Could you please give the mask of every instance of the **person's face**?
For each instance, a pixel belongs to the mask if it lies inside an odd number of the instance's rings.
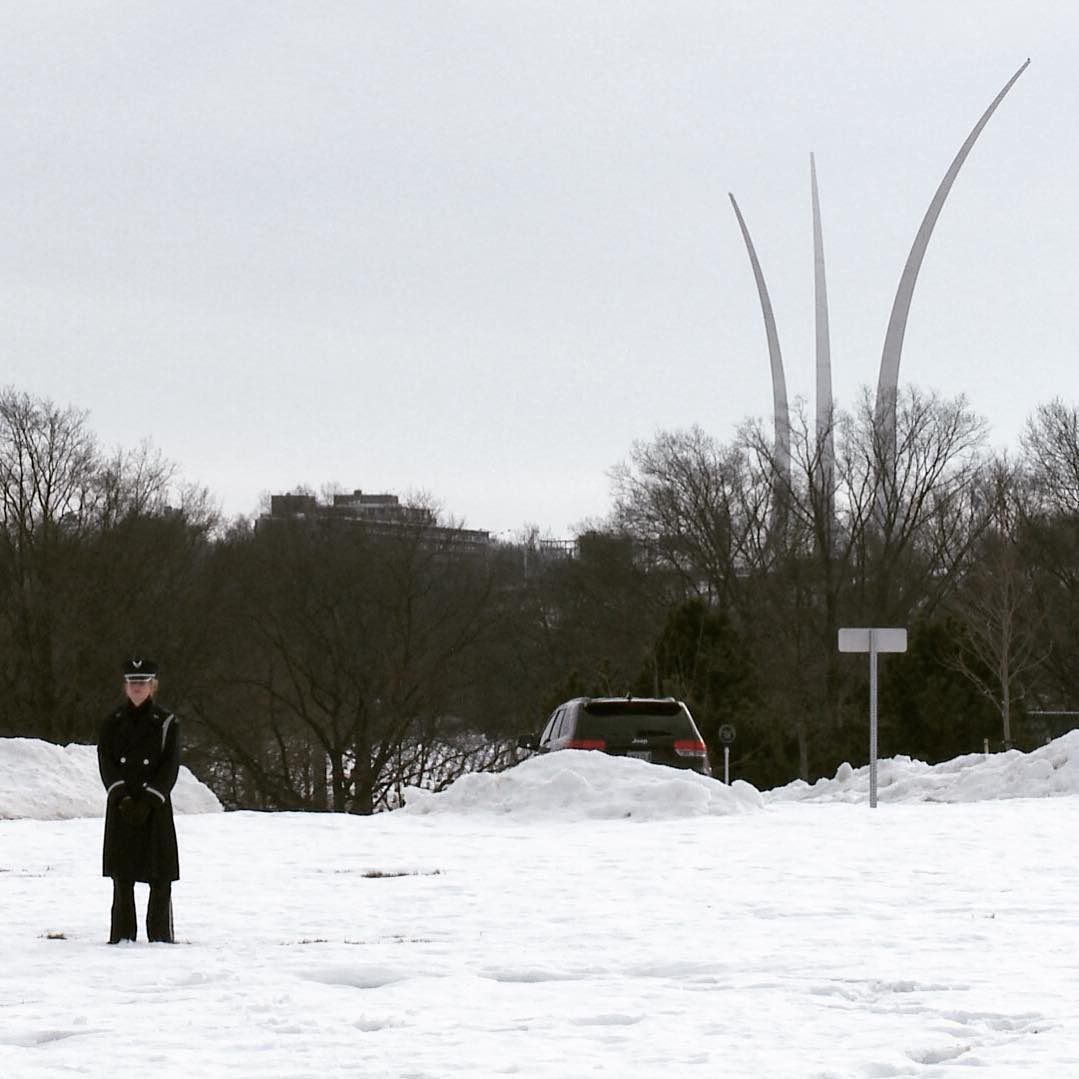
[[[125,679],[124,686],[127,699],[136,707],[142,704],[151,697],[156,687],[156,680],[133,680]]]

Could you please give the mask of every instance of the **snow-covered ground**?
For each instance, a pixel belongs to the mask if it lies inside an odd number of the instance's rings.
[[[0,820],[0,1075],[16,1077],[155,1075],[408,1079],[512,1075],[536,1079],[710,1077],[769,1079],[906,1076],[1069,1079],[1079,1075],[1079,736],[1073,734],[1038,753],[975,757],[932,768],[902,760],[881,763],[881,806],[865,806],[862,770],[841,769],[837,779],[763,794],[600,754],[564,753],[528,762],[501,776],[472,776],[441,796],[415,796],[403,811],[368,818],[289,814],[191,813],[178,816],[183,879],[174,890],[178,945],[105,945],[110,888],[99,874],[100,819]],[[60,816],[36,790],[37,816]]]

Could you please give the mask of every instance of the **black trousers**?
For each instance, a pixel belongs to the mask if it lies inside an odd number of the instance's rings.
[[[174,943],[171,897],[171,880],[151,881],[146,920],[147,937],[150,942]],[[137,920],[134,893],[134,881],[120,878],[113,878],[113,901],[111,915],[110,943],[118,943],[124,940],[134,941],[137,937]]]

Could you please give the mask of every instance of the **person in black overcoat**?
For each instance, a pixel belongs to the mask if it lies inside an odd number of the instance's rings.
[[[137,923],[134,893],[135,881],[150,884],[146,924],[148,940],[171,943],[174,939],[171,898],[171,883],[179,879],[179,860],[171,797],[180,764],[180,739],[178,718],[155,702],[158,668],[152,660],[136,657],[123,664],[125,703],[111,712],[102,724],[98,741],[98,759],[101,778],[107,792],[103,852],[103,875],[113,879],[110,943],[137,939]]]

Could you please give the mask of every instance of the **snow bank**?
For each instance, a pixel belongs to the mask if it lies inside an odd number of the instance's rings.
[[[635,759],[611,756],[598,752],[571,750],[531,758],[502,773],[471,773],[460,778],[443,792],[435,793],[415,787],[406,788],[404,813],[485,813],[507,815],[523,821],[556,818],[560,820],[608,819],[661,820],[691,817],[728,815],[761,808],[761,794],[749,784],[739,780],[729,787],[719,781],[691,771],[659,766]]]
[[[613,819],[658,820],[740,813],[774,803],[803,801],[868,803],[869,768],[842,764],[834,777],[809,785],[799,780],[762,794],[746,782],[736,781],[731,787],[692,772],[656,766],[638,760],[585,751],[568,751],[531,758],[504,772],[467,774],[438,795],[418,788],[406,788],[404,813],[484,813],[510,815],[517,819]],[[902,755],[878,761],[878,797],[881,802],[969,802],[1079,794],[1079,731],[1074,731],[1029,754],[1016,750],[995,754],[969,754],[934,766]]]
[[[104,812],[104,794],[98,770],[95,746],[72,744],[63,747],[36,739],[0,739],[0,819],[21,819],[57,820],[84,817],[102,817]],[[173,809],[179,813],[198,813],[221,812],[222,807],[216,796],[185,767],[181,767],[179,777],[172,795]]]
[[[841,765],[833,779],[822,779],[811,785],[799,781],[762,793],[740,780],[728,787],[717,780],[694,773],[596,752],[567,751],[528,759],[503,773],[469,773],[439,794],[413,787],[405,789],[405,814],[494,814],[525,821],[604,819],[663,820],[742,813],[773,803],[803,801],[861,803],[868,802],[869,768]],[[970,754],[933,766],[903,755],[878,762],[878,797],[881,802],[969,802],[1079,794],[1079,731],[1074,731],[1031,753]],[[54,820],[103,815],[104,803],[94,747],[74,744],[63,747],[33,739],[0,739],[0,819]],[[213,792],[183,767],[172,797],[176,812],[190,814],[221,812],[223,808]]]
[[[1077,729],[1030,753],[1015,750],[994,754],[969,754],[934,766],[905,756],[878,761],[878,800],[882,802],[967,802],[1079,794],[1079,733]],[[868,800],[869,765],[856,769],[843,763],[833,779],[822,779],[811,785],[798,781],[763,793],[765,802],[801,801],[862,802]]]

